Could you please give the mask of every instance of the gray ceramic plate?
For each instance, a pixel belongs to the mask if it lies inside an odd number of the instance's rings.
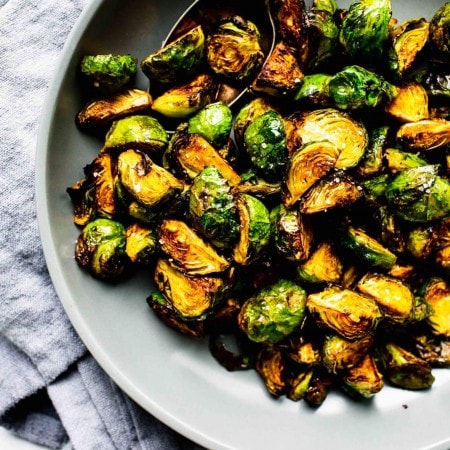
[[[79,232],[72,223],[72,206],[64,189],[82,177],[82,167],[92,161],[100,148],[100,142],[79,132],[74,124],[74,116],[81,106],[75,74],[80,55],[100,53],[131,53],[141,59],[158,47],[178,17],[189,4],[190,0],[93,0],[81,16],[66,44],[44,111],[37,155],[37,194],[38,217],[46,258],[53,282],[71,321],[93,355],[119,386],[148,411],[176,430],[208,448],[227,449],[321,448],[408,449],[450,449],[450,371],[435,370],[436,381],[430,392],[411,392],[386,388],[370,402],[356,403],[334,392],[317,411],[285,399],[274,400],[268,396],[255,372],[229,373],[213,360],[204,342],[183,338],[160,323],[144,302],[151,288],[150,273],[113,287],[97,282],[78,269],[73,257],[74,242]],[[393,0],[394,16],[403,19],[421,16],[429,17],[443,2],[437,1]]]

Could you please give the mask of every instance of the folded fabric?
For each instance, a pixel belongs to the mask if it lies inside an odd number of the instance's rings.
[[[34,199],[34,158],[39,120],[50,80],[57,65],[58,58],[68,34],[88,0],[0,0],[0,121],[2,125],[0,193],[0,281],[0,424],[26,439],[50,448],[101,449],[189,449],[200,448],[175,432],[144,411],[123,393],[103,371],[88,352],[72,327],[52,286],[43,256],[37,226]]]

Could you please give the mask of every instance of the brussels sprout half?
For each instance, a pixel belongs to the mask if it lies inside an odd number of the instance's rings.
[[[436,12],[432,18],[430,24],[430,40],[435,50],[439,53],[444,55],[448,58],[450,51],[450,3],[446,1]]]

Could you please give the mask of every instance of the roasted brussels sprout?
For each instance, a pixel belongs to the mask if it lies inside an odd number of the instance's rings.
[[[285,367],[283,359],[283,355],[281,351],[273,347],[267,346],[269,347],[262,348],[258,353],[255,367],[263,381],[269,394],[276,398],[284,394],[287,387],[286,378]]]
[[[216,74],[229,78],[233,81],[241,82],[247,80],[252,76],[260,69],[264,59],[264,54],[260,45],[260,34],[255,24],[239,16],[234,16],[221,22],[215,31],[208,35],[206,42],[206,58],[209,65]]]
[[[330,242],[322,241],[312,253],[308,260],[298,266],[297,271],[297,275],[302,282],[309,283],[337,283],[339,282],[343,272],[343,265]]]
[[[384,157],[387,164],[388,169],[394,174],[404,170],[427,165],[428,163],[427,161],[416,154],[408,152],[406,152],[396,148],[387,148],[384,153]]]
[[[133,150],[127,150],[119,155],[117,164],[120,181],[130,195],[139,203],[145,207],[150,208],[159,207],[175,197],[182,192],[184,185],[168,171],[154,163],[146,154]]]
[[[434,48],[438,53],[443,55],[448,58],[448,56],[450,53],[450,3],[446,1],[436,12],[432,18],[430,24],[430,40]]]
[[[394,98],[386,106],[386,112],[392,117],[402,122],[415,122],[429,118],[429,105],[427,92],[421,84],[417,83],[408,83],[397,88],[397,92]]]
[[[245,266],[258,259],[269,243],[271,229],[270,214],[267,208],[262,201],[248,194],[238,194],[236,197],[236,203],[238,211],[240,223],[240,233],[239,240],[233,251],[233,258],[237,263]]]
[[[349,57],[355,61],[361,61],[365,64],[375,64],[381,60],[385,46],[389,36],[389,25],[391,18],[391,4],[390,0],[359,0],[351,4],[341,26],[340,33],[340,41]]]
[[[339,151],[339,157],[336,163],[335,167],[339,169],[345,169],[356,166],[366,151],[369,139],[368,134],[364,126],[346,113],[332,108],[325,108],[303,113],[291,115],[287,118],[285,127],[286,131],[287,146],[290,154],[307,143],[323,141],[327,140],[336,146]]]
[[[450,337],[450,286],[444,279],[433,277],[432,279],[428,280],[422,290],[422,295],[425,301],[431,308],[431,312],[427,319],[427,321],[432,328],[433,332],[441,336]]]
[[[223,257],[209,244],[205,241],[192,229],[183,221],[172,219],[163,220],[158,229],[159,244],[163,252],[165,252],[170,259],[172,265],[176,266],[190,275],[206,275],[223,272],[230,267],[230,263]]]
[[[226,180],[215,166],[206,166],[195,178],[190,189],[189,200],[189,215],[197,227],[212,243],[218,247],[228,247],[236,243],[239,235],[239,218],[235,201],[229,185]]]
[[[343,376],[343,380],[345,384],[345,390],[349,391],[352,394],[356,394],[363,397],[370,397],[381,391],[384,386],[383,376],[378,368],[374,357],[370,354],[366,354],[359,363],[354,366],[349,368]]]
[[[272,96],[277,98],[290,97],[296,92],[302,83],[304,75],[291,48],[283,41],[279,41],[275,46],[273,50],[266,60],[261,70],[252,83],[250,87],[254,93],[260,93]]]
[[[399,143],[409,150],[414,151],[425,151],[443,147],[450,144],[450,121],[441,119],[426,119],[415,122],[407,123],[401,126],[397,134],[397,139]]]
[[[238,323],[240,327],[252,341],[273,344],[279,342],[293,332],[301,323],[304,317],[306,300],[306,292],[302,287],[287,279],[280,279],[278,282],[259,291],[253,296],[245,301],[241,308],[238,317]]]
[[[313,0],[313,2],[312,7],[317,10],[324,11],[326,11],[333,15],[337,12],[338,8],[337,2],[334,0]]]
[[[385,156],[386,148],[390,140],[390,127],[386,125],[382,125],[372,129],[369,134],[369,144],[365,153],[357,168],[358,175],[362,177],[367,177],[375,175],[381,172],[383,167],[383,157]]]
[[[303,261],[309,258],[314,240],[314,236],[312,224],[308,217],[301,214],[296,210],[288,210],[282,205],[278,205],[271,211],[270,216],[272,222],[273,230],[272,234],[275,247],[278,253],[289,260],[298,261]]]
[[[284,124],[282,117],[276,111],[268,111],[255,119],[246,129],[244,135],[244,143],[246,151],[255,170],[263,177],[269,180],[279,180],[283,174],[285,168],[286,152],[286,140]]]
[[[304,78],[299,90],[293,95],[293,100],[298,101],[300,105],[323,107],[327,107],[331,106],[331,101],[329,93],[329,82],[333,75],[322,73],[315,73],[313,74],[307,74]]]
[[[192,79],[184,84],[174,86],[155,98],[152,104],[152,110],[168,118],[181,119],[185,119],[197,112],[215,99],[217,91],[217,83],[212,75],[203,73],[196,76]]]
[[[380,311],[375,301],[371,298],[349,289],[343,289],[337,286],[333,286],[327,288],[322,291],[313,293],[308,296],[306,305],[308,310],[318,321],[337,333],[344,338],[351,340],[364,338],[364,337],[373,333],[382,316]]]
[[[397,256],[375,239],[367,234],[364,230],[350,226],[342,236],[341,244],[355,256],[370,267],[389,270],[397,260]]]
[[[88,223],[83,229],[76,242],[75,249],[75,259],[80,266],[87,269],[94,277],[107,281],[117,281],[127,273],[130,262],[125,250],[126,244],[126,232],[125,228],[121,223],[114,220],[103,218],[98,218]]]
[[[292,207],[307,191],[307,190],[326,175],[334,168],[339,156],[339,150],[335,145],[328,141],[321,141],[308,143],[301,147],[292,155],[288,162],[287,173],[283,186],[283,203],[288,208]]]
[[[363,108],[373,108],[385,104],[394,98],[397,92],[395,87],[374,72],[357,65],[346,66],[346,67],[330,78],[328,85],[329,94],[335,106],[340,109],[345,110],[351,110]]]
[[[437,167],[433,165],[427,165],[423,166],[404,170],[393,178],[387,187],[385,193],[385,198],[395,214],[404,219],[411,222],[428,222],[448,216],[450,212],[450,188],[448,180],[437,175]]]
[[[188,132],[200,134],[203,137],[216,148],[222,147],[227,143],[232,127],[232,122],[233,120],[232,113],[229,107],[225,102],[217,102],[208,104],[192,117],[188,121]]]
[[[126,227],[126,244],[125,251],[132,263],[143,264],[149,264],[159,248],[159,247],[155,230],[138,223],[134,223]]]
[[[205,52],[205,35],[201,26],[202,25],[198,25],[173,41],[168,43],[160,49],[154,52],[141,61],[142,72],[152,81],[163,84],[169,84],[178,82],[182,79],[186,79],[195,74],[203,60]]]
[[[103,151],[119,151],[131,149],[141,150],[147,152],[162,152],[166,147],[168,143],[168,136],[166,131],[158,120],[150,116],[142,115],[135,115],[122,118],[113,122],[105,138]]]
[[[82,227],[86,225],[95,218],[95,185],[87,178],[83,178],[75,183],[75,184],[67,188],[66,190],[73,204],[73,220],[75,225]]]
[[[101,99],[92,101],[85,105],[81,111],[77,114],[77,122],[80,127],[84,129],[94,129],[110,125],[113,121],[129,115],[150,110],[152,99],[151,95],[146,91],[138,89],[128,89],[114,94],[108,97]]]
[[[82,58],[80,65],[81,74],[91,88],[103,94],[110,94],[118,90],[128,84],[135,76],[137,72],[137,59],[130,55],[99,54],[101,55],[87,55]]]

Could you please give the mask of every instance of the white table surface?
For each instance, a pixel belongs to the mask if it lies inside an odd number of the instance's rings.
[[[44,447],[33,444],[23,440],[16,437],[11,433],[7,430],[1,427],[0,428],[0,449],[3,450],[43,450]]]

